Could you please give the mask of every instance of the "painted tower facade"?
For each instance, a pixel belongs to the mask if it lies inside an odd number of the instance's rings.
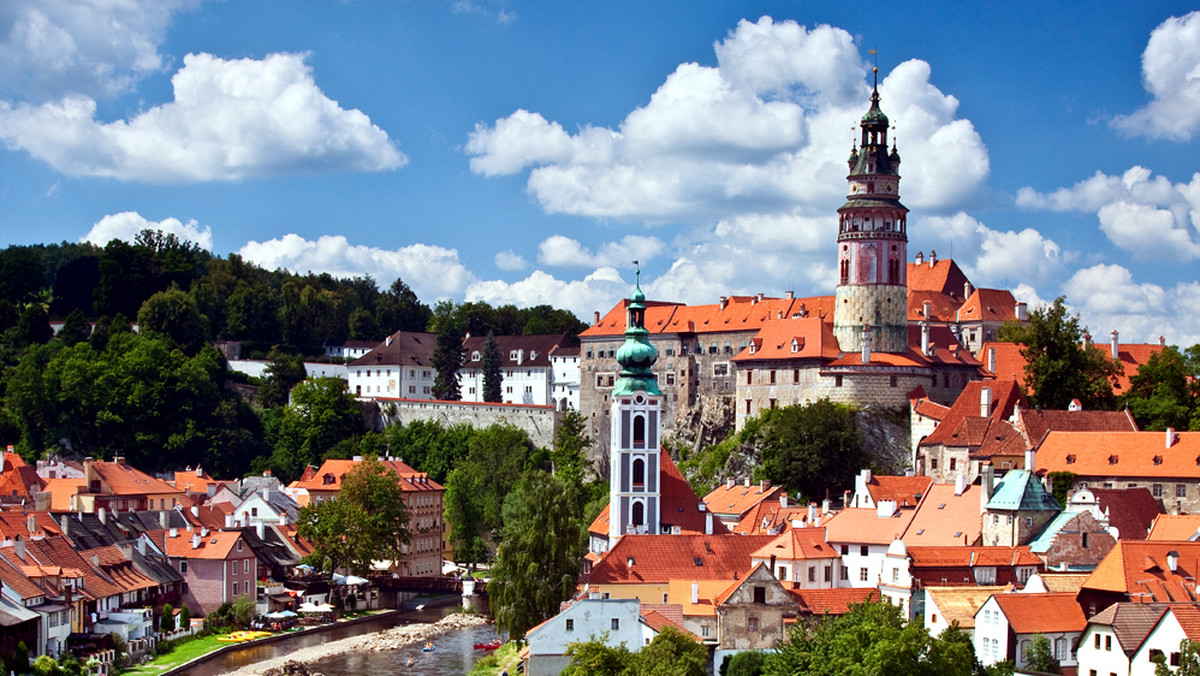
[[[628,303],[625,341],[617,351],[616,358],[621,368],[611,394],[609,538],[610,544],[627,532],[660,534],[661,489],[659,485],[660,469],[660,434],[663,397],[652,369],[657,359],[657,349],[650,344],[645,326],[645,298],[638,281]]]
[[[839,210],[838,258],[839,282],[835,292],[834,333],[843,352],[860,351],[866,341],[870,350],[900,354],[907,351],[907,283],[906,279],[907,209],[899,201],[899,155],[894,145],[888,150],[888,117],[880,110],[876,70],[876,82],[871,97],[871,107],[861,120],[861,140],[850,154],[847,201]]]

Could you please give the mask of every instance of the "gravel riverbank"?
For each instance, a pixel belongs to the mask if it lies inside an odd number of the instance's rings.
[[[306,664],[328,657],[350,652],[373,651],[377,652],[394,650],[407,646],[434,640],[444,632],[487,624],[489,619],[484,615],[451,614],[434,623],[411,624],[373,633],[341,639],[318,646],[302,648],[284,656],[270,659],[227,672],[224,676],[271,676],[283,672],[284,665],[290,662]]]

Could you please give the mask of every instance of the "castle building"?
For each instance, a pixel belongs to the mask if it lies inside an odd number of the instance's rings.
[[[879,106],[880,99],[876,81],[870,108],[861,121],[861,141],[850,153],[847,202],[839,210],[838,258],[839,283],[836,288],[833,332],[843,350],[856,351],[866,348],[885,353],[903,353],[908,350],[906,265],[907,261],[907,209],[899,201],[899,155],[894,145],[889,153],[887,143],[888,119]]]

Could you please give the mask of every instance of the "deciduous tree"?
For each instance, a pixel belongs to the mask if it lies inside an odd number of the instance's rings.
[[[1153,354],[1130,379],[1130,385],[1123,399],[1141,428],[1147,430],[1164,430],[1169,427],[1176,429],[1200,429],[1200,345],[1194,345],[1183,352],[1173,345]]]
[[[854,473],[866,464],[867,459],[862,449],[862,436],[855,420],[854,409],[847,405],[834,403],[826,398],[809,404],[764,410],[756,438],[750,441],[760,446],[762,461],[760,473],[765,477],[778,482],[791,491],[798,491],[808,499],[820,500],[829,492],[839,493],[852,482]]]

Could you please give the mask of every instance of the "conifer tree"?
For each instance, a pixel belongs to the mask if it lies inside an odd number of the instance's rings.
[[[502,394],[501,357],[499,348],[493,332],[489,331],[488,338],[482,357],[483,379],[483,401],[492,403],[503,401]]]

